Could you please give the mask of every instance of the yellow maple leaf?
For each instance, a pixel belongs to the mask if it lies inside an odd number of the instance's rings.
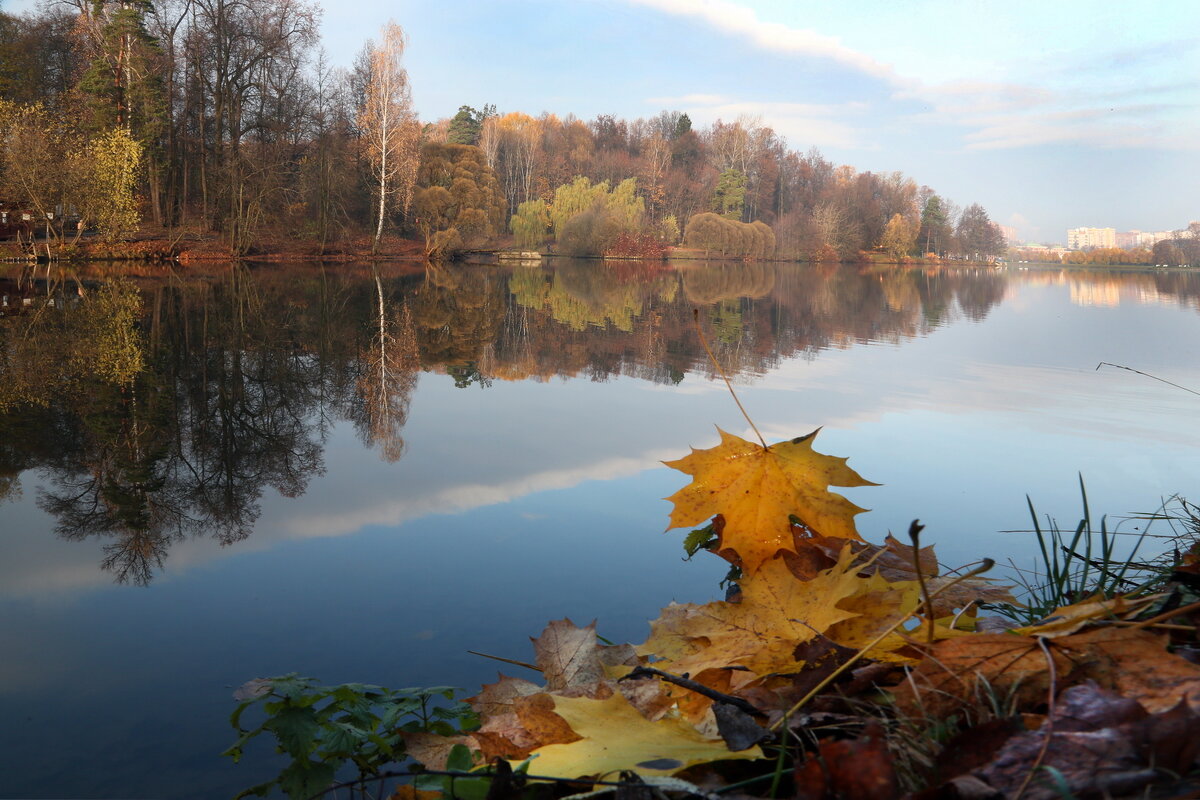
[[[652,722],[644,717],[619,693],[602,700],[554,696],[554,712],[565,720],[582,739],[566,744],[551,744],[533,751],[536,758],[531,768],[536,774],[572,778],[587,775],[598,775],[628,770],[644,775],[670,775],[694,764],[727,759],[755,759],[764,757],[757,746],[738,752],[730,751],[722,740],[706,737],[681,718],[667,718]]]
[[[669,528],[700,525],[720,513],[726,522],[720,536],[720,548],[735,551],[746,573],[752,574],[782,550],[795,550],[789,515],[796,515],[809,529],[827,537],[860,540],[852,518],[864,510],[840,495],[827,491],[831,485],[852,487],[874,485],[846,465],[846,459],[817,453],[811,448],[816,432],[765,448],[719,429],[721,444],[710,449],[698,450],[681,459],[664,463],[693,477],[691,483],[667,499],[675,503]]]
[[[700,606],[672,605],[651,626],[651,637],[638,649],[640,654],[667,657],[653,666],[677,674],[697,674],[707,669],[743,666],[756,676],[798,671],[804,664],[794,656],[797,646],[823,635],[846,647],[861,647],[919,603],[919,589],[915,582],[889,583],[879,575],[859,576],[851,548],[845,547],[836,565],[805,582],[796,578],[782,559],[767,561],[751,579],[743,581],[740,601],[735,603],[719,601]]]

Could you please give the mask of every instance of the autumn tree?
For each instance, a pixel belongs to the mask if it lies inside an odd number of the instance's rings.
[[[964,209],[956,227],[956,235],[959,252],[969,258],[992,257],[1003,254],[1006,246],[1002,232],[991,220],[985,209],[976,203]]]
[[[9,14],[0,9],[0,99],[29,104],[40,102],[48,108],[62,109],[82,67],[75,32],[76,15],[61,5],[47,5],[34,12],[19,15]]]
[[[1183,250],[1175,240],[1171,239],[1164,239],[1155,243],[1152,249],[1152,254],[1155,264],[1159,264],[1169,266],[1179,266],[1186,263],[1186,257]]]
[[[363,132],[367,156],[372,168],[376,195],[377,211],[373,250],[378,249],[389,207],[396,205],[406,214],[411,203],[418,164],[419,127],[411,105],[411,95],[406,70],[400,65],[406,41],[400,25],[390,22],[382,28],[380,45],[368,44],[370,76],[365,89],[365,100],[359,116],[359,127]]]
[[[216,229],[224,231],[234,252],[246,252],[258,227],[288,194],[293,165],[298,160],[292,132],[304,130],[302,100],[307,94],[303,70],[317,41],[320,9],[301,0],[192,0],[184,57],[190,96],[184,106],[194,156],[191,167],[204,213]]]
[[[511,217],[510,227],[518,245],[529,248],[537,248],[546,241],[550,228],[550,215],[546,203],[538,199],[533,199],[520,204],[516,214]]]
[[[105,241],[112,242],[137,230],[140,220],[135,192],[143,150],[141,143],[135,139],[126,127],[116,127],[94,137],[83,152],[74,159],[78,164],[78,174],[81,190],[78,196],[78,209],[83,222],[94,224]]]
[[[884,230],[880,245],[886,252],[898,260],[908,255],[913,249],[916,239],[916,230],[905,217],[898,213],[892,216]]]
[[[432,257],[449,257],[496,234],[502,224],[505,206],[503,195],[494,172],[487,165],[482,151],[478,147],[438,143],[426,143],[422,148],[413,207],[415,224],[425,240],[426,254]]]
[[[713,254],[760,259],[773,257],[776,246],[775,232],[762,221],[749,224],[732,220],[710,212],[695,215],[689,220],[684,233],[684,242],[687,247],[704,250],[708,254]]]
[[[50,223],[62,210],[70,206],[80,188],[80,182],[73,173],[77,155],[81,149],[80,138],[58,114],[53,113],[40,104],[28,105],[0,101],[0,193],[35,212],[37,222],[44,223],[47,238],[59,238],[59,231]]]
[[[645,202],[637,192],[637,181],[632,178],[624,180],[611,189],[606,180],[596,184],[581,176],[570,184],[557,187],[549,215],[559,247],[570,255],[599,255],[605,253],[621,234],[639,234],[643,228],[645,216]]]

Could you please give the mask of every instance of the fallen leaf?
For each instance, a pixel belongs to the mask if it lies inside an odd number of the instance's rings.
[[[826,800],[831,797],[840,800],[885,800],[899,796],[898,783],[892,757],[887,748],[883,728],[878,722],[872,721],[866,726],[858,740],[825,740],[820,742],[817,755],[797,765],[795,772],[796,800]]]
[[[917,580],[917,559],[929,594],[942,591],[933,601],[935,614],[940,617],[952,614],[973,602],[1018,605],[1009,588],[983,576],[960,580],[953,574],[941,575],[933,545],[928,545],[915,554],[912,546],[902,544],[889,533],[882,547],[865,542],[851,542],[855,552],[866,566],[862,571],[867,574],[878,573],[890,582]],[[818,571],[832,566],[847,540],[819,536],[796,531],[795,554],[784,554],[797,577],[808,580]]]
[[[727,759],[762,759],[762,751],[757,746],[737,753],[729,750],[722,740],[705,737],[685,721],[677,718],[667,718],[652,722],[646,719],[618,693],[602,700],[554,697],[554,712],[565,720],[581,739],[572,743],[547,745],[534,751],[536,758],[533,768],[538,774],[571,778],[612,773],[627,770],[640,774],[669,775],[695,764]]]
[[[839,624],[860,617],[867,608],[846,608],[847,602],[860,595],[872,596],[883,605],[869,608],[872,615],[892,623],[919,602],[915,584],[891,585],[878,576],[860,577],[853,566],[853,555],[847,547],[839,564],[809,581],[797,581],[781,558],[766,562],[752,580],[745,580],[739,603],[718,601],[702,606],[670,606],[659,620],[652,624],[651,636],[639,649],[640,655],[673,654],[654,666],[676,674],[696,674],[708,669],[743,666],[758,676],[799,671],[805,665],[796,655],[798,646],[828,633]],[[829,636],[839,645],[856,648],[868,643],[882,623],[874,619],[859,625],[843,625],[839,637]]]
[[[945,640],[935,644],[931,652],[913,671],[910,680],[902,683],[892,690],[897,706],[907,715],[937,719],[944,718],[964,707],[974,707],[982,693],[990,692],[1003,699],[1011,695],[1016,710],[1031,708],[1044,703],[1051,683],[1047,660],[1035,639],[1009,634],[976,634],[971,636]],[[1059,681],[1063,682],[1074,667],[1066,654],[1052,649]]]
[[[550,622],[539,637],[532,640],[536,657],[536,664],[541,669],[548,691],[559,691],[570,688],[590,686],[604,679],[605,675],[598,649],[599,645],[594,622],[583,628],[578,628],[569,618]]]
[[[823,535],[845,539],[861,539],[854,526],[854,516],[864,510],[842,496],[827,491],[830,485],[853,487],[874,485],[846,466],[846,459],[816,453],[811,446],[817,432],[765,448],[718,429],[722,443],[706,450],[693,449],[689,456],[664,463],[693,477],[691,483],[668,498],[674,505],[669,528],[700,525],[719,513],[724,517],[724,527],[720,535],[719,548],[734,551],[746,573],[753,574],[781,550],[794,550],[790,515],[800,518],[808,528]]]
[[[981,691],[1012,699],[1016,711],[1032,710],[1046,704],[1051,681],[1047,658],[1035,637],[1010,634],[979,634],[938,642],[927,657],[912,671],[912,679],[892,690],[897,703],[905,712],[941,718],[964,706],[974,704]],[[1089,680],[1139,702],[1150,714],[1168,710],[1183,698],[1200,707],[1200,667],[1167,651],[1165,638],[1135,628],[1107,626],[1044,641],[1055,666],[1055,683],[1059,690]]]
[[[1172,708],[1141,720],[1138,724],[1135,735],[1144,758],[1150,765],[1179,774],[1186,774],[1195,766],[1200,754],[1200,715],[1190,705],[1187,700],[1182,699]]]
[[[976,771],[977,775],[1008,796],[1020,789],[1035,766],[1043,767],[1023,795],[1036,800],[1049,800],[1067,793],[1077,796],[1106,796],[1137,791],[1158,777],[1140,752],[1133,734],[1147,714],[1137,703],[1088,681],[1059,693],[1053,714],[1040,729],[1016,734],[1000,748],[991,762]]]
[[[1054,650],[1063,649],[1078,661],[1089,661],[1086,676],[1126,697],[1136,700],[1150,713],[1166,712],[1184,698],[1200,708],[1200,667],[1167,651],[1167,638],[1144,630],[1125,627],[1101,627],[1052,641]]]
[[[1122,619],[1143,609],[1161,597],[1161,595],[1149,595],[1134,599],[1120,596],[1108,599],[1094,597],[1084,601],[1060,607],[1045,618],[1031,625],[1012,629],[1017,634],[1055,638],[1069,635],[1080,630],[1091,622],[1110,619]]]
[[[565,719],[555,712],[557,697],[547,693],[540,693],[535,695],[519,698],[514,702],[516,716],[522,727],[539,746],[558,743],[567,743],[578,740],[579,736]]]
[[[515,698],[535,694],[545,690],[529,681],[497,673],[498,679],[496,683],[483,685],[479,694],[465,699],[481,717],[513,712],[513,702]]]
[[[982,767],[992,761],[997,751],[1013,736],[1026,731],[1020,716],[990,720],[966,729],[947,741],[935,761],[934,770],[938,780],[942,782],[948,781]]]
[[[398,735],[404,741],[406,754],[429,770],[445,770],[452,749],[459,744],[475,750],[479,750],[471,738],[465,735],[451,737],[422,732],[402,732]]]

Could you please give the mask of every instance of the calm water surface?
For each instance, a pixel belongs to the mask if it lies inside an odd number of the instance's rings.
[[[25,386],[45,406],[0,416],[0,798],[214,798],[264,780],[277,768],[263,748],[235,767],[217,754],[230,743],[231,690],[249,678],[295,671],[333,682],[360,680],[394,686],[453,684],[471,688],[495,678],[495,664],[467,654],[468,648],[526,660],[530,637],[552,618],[594,619],[608,639],[641,641],[656,610],[671,600],[703,602],[718,596],[719,562],[681,562],[681,531],[664,534],[670,494],[686,480],[658,463],[716,443],[715,425],[746,436],[750,431],[697,345],[693,307],[761,430],[776,440],[823,428],[816,445],[884,486],[845,491],[870,512],[859,517],[859,530],[875,542],[919,516],[944,563],[959,564],[987,555],[1027,565],[1033,553],[1028,536],[999,532],[1028,527],[1026,493],[1043,513],[1075,524],[1082,473],[1097,516],[1152,510],[1168,494],[1196,495],[1200,464],[1200,397],[1100,362],[1127,365],[1181,385],[1200,389],[1200,274],[988,270],[886,271],[765,265],[697,265],[676,269],[566,262],[516,270],[474,265],[372,273],[369,267],[237,268],[206,279],[142,279],[144,370],[131,393],[90,378],[62,383],[65,360],[28,345],[30,326],[79,313],[69,292],[36,324],[28,314],[3,319],[5,388]]]

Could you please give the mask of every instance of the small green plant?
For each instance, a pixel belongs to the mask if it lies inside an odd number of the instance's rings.
[[[356,683],[326,686],[295,674],[250,681],[234,695],[241,701],[230,717],[231,724],[238,732],[238,740],[223,753],[238,762],[248,741],[268,732],[275,738],[277,751],[293,759],[273,780],[245,789],[237,797],[266,796],[276,785],[293,800],[311,798],[325,791],[343,768],[353,764],[361,781],[380,776],[388,767],[405,759],[403,732],[427,732],[447,736],[477,726],[477,717],[467,704],[453,700],[457,689],[446,687],[393,689]],[[266,717],[257,727],[247,729],[242,727],[242,715],[252,707],[259,707]]]
[[[1142,593],[1166,579],[1169,568],[1135,560],[1153,522],[1163,518],[1160,513],[1130,518],[1146,521],[1137,534],[1127,534],[1109,526],[1107,517],[1100,517],[1098,528],[1093,522],[1085,486],[1081,476],[1080,485],[1083,515],[1073,530],[1064,530],[1053,517],[1041,522],[1032,502],[1027,496],[1027,502],[1039,548],[1040,563],[1032,570],[1014,569],[1023,588],[1021,599],[1024,606],[992,606],[1001,613],[1026,624],[1042,619],[1059,607],[1079,602],[1092,597],[1107,599],[1115,596]],[[1133,536],[1133,542],[1128,552],[1119,552],[1118,543],[1122,536]]]

